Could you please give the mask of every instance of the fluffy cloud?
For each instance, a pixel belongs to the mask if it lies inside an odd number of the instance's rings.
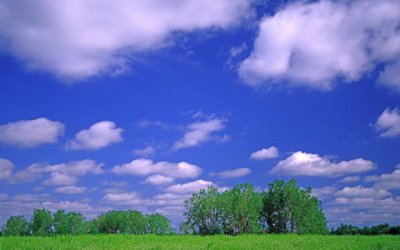
[[[148,146],[142,149],[137,149],[133,151],[134,154],[140,157],[149,157],[154,156],[152,155],[156,152],[155,151],[154,147],[150,146]]]
[[[5,180],[9,179],[12,175],[13,167],[14,169],[14,164],[10,161],[6,159],[2,158],[0,158],[0,180]]]
[[[123,140],[122,136],[123,128],[117,128],[115,123],[110,121],[102,121],[92,125],[89,129],[82,130],[76,134],[74,139],[69,141],[67,144],[67,148],[73,150],[78,150],[82,149],[95,150],[105,147],[113,143],[119,142]]]
[[[64,125],[60,122],[55,121],[51,121],[46,118],[38,118],[33,120],[24,120],[8,123],[0,126],[0,143],[8,144],[26,148],[34,147],[43,144],[52,143],[56,143],[59,136],[63,135],[64,131]]]
[[[210,186],[214,186],[216,185],[212,182],[210,181],[200,180],[202,179],[182,184],[178,184],[172,185],[166,188],[166,192],[170,193],[185,194],[191,193],[195,193],[201,190],[202,189],[206,189]]]
[[[400,110],[396,109],[390,110],[391,109],[386,109],[378,118],[376,122],[375,127],[382,137],[395,137],[400,136]]]
[[[164,185],[171,184],[174,180],[173,178],[161,175],[152,175],[145,179],[145,182],[148,183],[155,185]]]
[[[197,146],[212,139],[220,140],[222,138],[212,137],[213,133],[224,129],[224,120],[216,118],[209,120],[200,122],[196,122],[191,124],[187,127],[187,131],[184,135],[183,138],[176,142],[173,147],[174,150]]]
[[[251,159],[259,160],[270,159],[275,158],[279,156],[279,151],[276,147],[272,146],[273,147],[265,148],[261,149],[255,152],[251,153],[250,158]]]
[[[106,194],[103,198],[106,202],[113,204],[128,205],[137,205],[142,203],[142,199],[138,193],[134,192],[131,192],[127,193],[110,193]]]
[[[329,1],[324,0],[310,3],[296,2],[279,11],[273,16],[265,17],[259,25],[259,32],[254,44],[254,48],[249,57],[242,62],[239,69],[240,76],[248,85],[257,86],[264,83],[269,84],[275,84],[281,80],[286,80],[291,85],[301,85],[321,89],[328,89],[332,87],[332,82],[338,78],[348,82],[356,81],[365,73],[374,68],[375,64],[382,63],[385,68],[380,77],[379,82],[396,90],[400,90],[399,74],[400,42],[400,33],[398,26],[400,19],[400,2],[396,0],[387,0],[377,1],[373,0],[339,1]]]
[[[374,182],[374,186],[375,188],[386,189],[400,189],[400,166],[399,166],[391,173],[385,173],[381,175],[376,175],[368,176],[364,178],[364,181],[369,182]]]
[[[55,189],[55,192],[59,193],[70,194],[76,194],[83,193],[87,191],[87,188],[83,186],[64,186]]]
[[[70,1],[59,3],[43,0],[33,2],[27,1],[2,1],[0,8],[0,35],[7,43],[9,52],[20,59],[26,62],[29,68],[49,71],[60,77],[76,79],[88,77],[101,73],[120,74],[127,70],[130,58],[139,53],[149,51],[172,44],[172,35],[176,32],[190,32],[201,29],[216,28],[226,28],[240,22],[242,16],[248,14],[249,0],[207,0],[201,1],[181,0],[166,2],[162,0],[150,1],[143,0],[135,1],[122,0],[111,2],[103,0],[99,1],[86,0],[82,1]]]
[[[95,174],[100,174],[104,172],[101,168],[102,164],[99,164],[92,160],[83,160],[81,161],[75,161],[53,165],[39,164],[32,164],[27,168],[23,170],[17,172],[10,178],[10,182],[14,183],[27,182],[31,182],[43,177],[44,175],[48,176],[46,180],[42,183],[45,185],[73,185],[77,183],[80,177],[90,173]]]
[[[224,179],[235,178],[237,178],[245,176],[251,173],[251,170],[248,168],[240,168],[236,169],[228,170],[216,173],[210,173],[211,176],[217,176]]]
[[[362,179],[358,176],[348,176],[344,178],[339,182],[346,183],[348,183],[357,182],[361,180]]]
[[[359,185],[360,186],[350,187],[345,187],[341,190],[337,191],[335,194],[336,196],[345,197],[351,197],[366,198],[375,197],[379,198],[386,197],[391,195],[391,193],[386,190],[380,189],[371,188],[367,187],[363,187]]]
[[[331,162],[329,159],[320,156],[316,154],[307,153],[299,151],[294,153],[286,159],[279,162],[276,166],[272,168],[271,173],[278,174],[293,176],[319,176],[334,177],[341,176],[347,174],[351,174],[365,172],[374,169],[374,163],[370,161],[360,158],[348,161],[342,161],[338,163]]]
[[[202,170],[201,168],[195,165],[190,164],[186,162],[172,163],[163,161],[155,163],[151,160],[145,159],[136,159],[129,163],[121,165],[118,165],[112,168],[111,172],[121,175],[126,175],[126,174],[143,176],[150,175],[155,175],[159,174],[167,177],[174,178],[194,178],[201,174]]]

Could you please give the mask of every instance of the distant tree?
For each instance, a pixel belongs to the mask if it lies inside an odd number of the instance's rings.
[[[96,219],[92,219],[94,220],[85,221],[84,224],[84,233],[86,234],[90,234],[94,235],[99,233],[98,222]]]
[[[22,216],[12,216],[8,218],[8,219],[5,226],[4,235],[9,236],[20,236],[27,235],[28,231],[28,223],[24,217]]]
[[[272,233],[291,233],[324,234],[328,233],[327,225],[325,216],[323,212],[321,202],[316,198],[311,195],[311,188],[303,189],[299,188],[295,180],[291,179],[288,183],[281,180],[277,180],[269,184],[269,190],[263,194],[263,217],[268,227],[268,231]]]
[[[169,220],[165,217],[157,213],[153,214],[151,214],[147,216],[146,215],[147,222],[146,233],[161,235],[165,234],[169,234],[173,232],[170,226]]]
[[[33,213],[32,221],[31,222],[31,226],[33,235],[40,236],[47,236],[51,234],[52,233],[53,219],[49,210],[43,209],[35,209]]]
[[[211,186],[206,190],[200,190],[200,192],[192,195],[189,199],[185,201],[186,212],[184,214],[186,218],[186,224],[192,227],[193,232],[203,235],[217,234],[221,232],[220,221],[220,216],[218,207],[218,202],[219,202],[217,189]]]
[[[126,210],[128,211],[121,211],[111,210],[104,214],[100,215],[97,219],[97,223],[99,232],[102,233],[125,234],[144,234],[147,226],[147,222],[143,215],[138,211]]]

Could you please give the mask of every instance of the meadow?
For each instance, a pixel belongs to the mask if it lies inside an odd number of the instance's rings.
[[[83,235],[79,236],[32,237],[0,237],[0,250],[23,249],[93,249],[184,249],[273,249],[358,249],[362,250],[371,249],[400,249],[400,236],[390,236],[386,235],[378,236],[343,236],[301,235],[251,235],[229,236],[220,235],[214,236],[190,236],[186,235],[182,236],[178,235],[170,236],[142,235]]]

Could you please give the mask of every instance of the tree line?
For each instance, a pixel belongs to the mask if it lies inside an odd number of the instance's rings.
[[[173,233],[169,220],[165,217],[157,213],[154,214],[144,215],[139,211],[129,210],[124,211],[112,210],[102,214],[92,220],[86,220],[84,216],[80,213],[74,212],[67,212],[59,210],[52,214],[49,210],[43,209],[35,209],[30,221],[26,220],[24,216],[13,216],[9,217],[4,227],[2,234],[6,236],[40,236],[63,235],[97,234],[101,233],[106,234],[156,234],[160,235]]]
[[[298,187],[297,182],[293,179],[287,182],[280,180],[276,180],[268,185],[268,191],[257,192],[252,184],[249,183],[236,185],[231,189],[221,193],[214,187],[210,187],[206,190],[202,190],[198,193],[192,195],[185,203],[186,212],[184,214],[186,219],[180,229],[182,233],[205,235],[218,234],[226,234],[231,235],[255,233],[274,233],[325,234],[329,233],[325,216],[323,212],[321,202],[315,197],[311,196],[311,188],[302,189]]]
[[[268,191],[256,191],[253,185],[249,183],[241,184],[223,192],[218,192],[217,188],[211,186],[191,195],[185,202],[184,222],[180,226],[179,230],[181,234],[209,235],[220,234],[234,235],[243,234],[254,234],[271,233],[275,234],[294,233],[298,234],[371,235],[387,234],[400,235],[400,226],[391,226],[387,224],[382,224],[370,227],[359,228],[353,225],[343,224],[335,229],[328,230],[326,218],[322,209],[321,201],[311,195],[311,188],[299,188],[295,179],[286,182],[281,180],[276,180],[268,184]],[[91,220],[87,220],[81,213],[59,210],[53,213],[45,209],[35,209],[29,221],[24,216],[13,216],[9,217],[0,235],[29,236],[71,235],[90,234],[155,234],[162,235],[175,233],[167,218],[157,213],[145,215],[138,211],[132,210],[112,210],[102,214]]]
[[[384,234],[391,235],[400,235],[400,226],[391,226],[388,224],[381,224],[369,227],[367,226],[361,228],[353,225],[347,224],[341,224],[340,226],[335,229],[333,227],[331,230],[331,234],[336,235],[380,235]]]

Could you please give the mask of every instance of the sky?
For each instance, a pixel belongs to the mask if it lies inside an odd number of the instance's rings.
[[[86,0],[56,1],[0,0],[0,226],[12,215],[23,215],[29,218],[34,208],[58,209],[81,212],[89,219],[112,209],[136,209],[146,214],[158,212],[168,217],[176,227],[183,220],[184,202],[191,194],[213,184],[221,192],[240,183],[251,182],[258,191],[266,190],[270,181],[295,178],[301,188],[312,187],[314,195],[321,200],[330,228],[345,222],[361,226],[383,223],[400,225],[400,2],[396,0],[281,1],[231,0],[143,0],[127,1]]]

